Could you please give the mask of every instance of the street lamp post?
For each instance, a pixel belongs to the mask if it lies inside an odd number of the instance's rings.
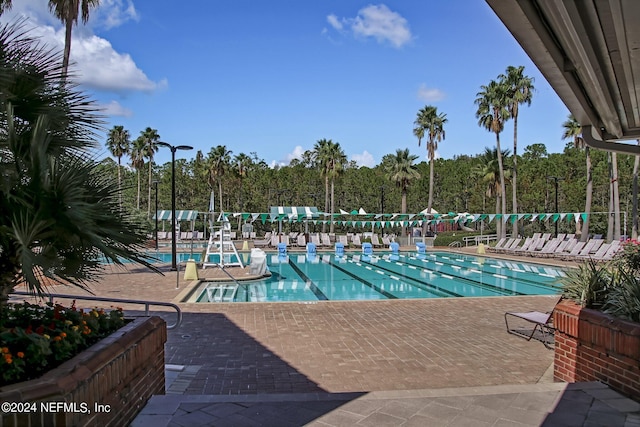
[[[177,271],[177,261],[176,263],[177,256],[176,233],[175,227],[176,223],[175,213],[176,215],[175,196],[175,154],[177,150],[190,150],[194,148],[192,146],[182,145],[174,146],[165,142],[157,142],[157,145],[169,148],[172,154],[172,168],[171,191],[171,208],[172,216],[171,214],[172,228],[172,260],[171,271]]]
[[[153,183],[155,187],[155,212],[156,210],[155,217],[155,248],[156,252],[157,252],[159,248],[158,241],[158,184],[159,180],[154,180]]]
[[[564,178],[553,176],[547,176],[548,181],[549,180],[553,180],[555,185],[555,213],[559,215],[558,198],[558,182],[564,179]],[[555,222],[555,237],[559,236],[558,235],[558,226],[559,218],[557,218]]]

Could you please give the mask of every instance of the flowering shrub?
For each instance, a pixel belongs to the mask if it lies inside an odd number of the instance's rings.
[[[3,317],[0,321],[0,386],[35,378],[64,362],[121,327],[126,323],[122,310],[118,307],[108,311],[96,308],[89,311],[75,308],[75,300],[70,308],[49,303],[44,306],[32,304],[25,302],[21,304],[9,304],[3,312]]]

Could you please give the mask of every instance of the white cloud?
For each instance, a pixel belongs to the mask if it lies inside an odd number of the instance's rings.
[[[289,153],[285,156],[285,160],[280,163],[287,165],[293,160],[296,159],[301,160],[303,154],[305,150],[299,145],[298,145],[294,148],[293,152]]]
[[[166,86],[166,81],[155,82],[149,79],[142,70],[138,68],[130,55],[116,52],[108,40],[93,35],[88,37],[76,40],[72,44],[72,58],[77,64],[77,73],[80,83],[90,87],[102,90],[119,92],[128,90],[150,92]]]
[[[327,15],[327,20],[330,25],[335,29],[339,31],[343,30],[343,25],[342,23],[336,15],[332,14],[328,16]]]
[[[74,75],[77,82],[90,88],[114,92],[136,91],[151,92],[168,86],[166,80],[153,81],[137,66],[129,54],[117,52],[108,40],[94,34],[93,27],[113,28],[129,20],[137,20],[138,16],[131,0],[103,0],[99,8],[94,11],[88,24],[74,27],[71,48],[71,63],[70,72]],[[52,48],[62,52],[64,45],[64,26],[48,11],[48,2],[44,0],[35,0],[28,2],[14,2],[12,10],[2,15],[0,22],[13,22],[17,19],[26,18],[25,26],[32,29],[32,35],[39,37],[41,42]]]
[[[375,165],[375,161],[373,157],[369,152],[365,150],[362,154],[355,154],[351,155],[351,160],[356,162],[359,166],[374,167]]]
[[[130,20],[138,21],[139,17],[132,1],[130,0],[101,0],[100,5],[93,13],[90,19],[96,26],[103,27],[107,29],[118,27]]]
[[[421,84],[418,90],[417,97],[422,100],[429,102],[434,102],[443,100],[446,96],[444,92],[439,89],[435,88],[428,88],[425,84]]]
[[[400,48],[411,40],[412,36],[406,19],[399,14],[390,10],[385,4],[379,5],[370,5],[359,10],[356,18],[339,18],[332,14],[327,16],[327,20],[332,27],[341,32],[347,26],[356,37],[371,37],[375,39],[380,43],[389,42],[396,48]]]
[[[113,100],[107,104],[100,104],[100,108],[103,113],[109,116],[125,117],[129,117],[133,116],[133,112],[130,110],[122,106],[121,104],[114,100]]]

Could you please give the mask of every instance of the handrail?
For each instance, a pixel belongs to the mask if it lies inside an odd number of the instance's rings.
[[[470,242],[471,243],[475,246],[476,246],[480,243],[482,243],[489,244],[491,241],[498,240],[497,235],[498,234],[484,234],[486,235],[481,235],[467,236],[463,237],[463,241],[465,242],[465,246],[469,246]]]
[[[166,306],[175,309],[177,313],[177,319],[175,323],[167,326],[167,329],[173,329],[181,325],[182,319],[182,311],[176,304],[164,302],[150,301],[128,299],[87,296],[64,294],[48,294],[49,302],[53,303],[54,298],[71,299],[94,301],[113,302],[135,304],[140,304],[145,306],[145,316],[149,317],[149,305],[160,306]],[[11,295],[35,296],[31,293],[22,291],[13,291]]]

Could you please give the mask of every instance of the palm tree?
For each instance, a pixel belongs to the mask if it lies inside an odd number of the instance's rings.
[[[585,210],[586,217],[583,222],[581,233],[581,241],[586,242],[588,238],[590,215],[592,199],[593,188],[591,159],[589,146],[587,145],[582,137],[582,128],[580,124],[573,115],[569,115],[568,119],[562,125],[564,129],[562,139],[567,139],[572,138],[574,148],[578,150],[583,149],[585,150],[586,160],[586,187]]]
[[[524,104],[531,105],[534,88],[533,83],[534,79],[523,74],[524,70],[524,66],[515,67],[509,65],[506,70],[506,75],[500,75],[499,77],[502,83],[508,87],[508,108],[510,115],[514,121],[514,134],[513,167],[511,171],[512,181],[512,209],[514,213],[518,213],[517,188],[517,137],[518,127],[519,105]],[[518,222],[514,220],[512,235],[518,236]]]
[[[142,130],[138,138],[144,148],[143,152],[143,156],[148,159],[148,193],[147,216],[150,216],[151,210],[151,198],[152,176],[152,171],[154,154],[158,151],[158,147],[157,142],[161,139],[156,129],[148,127],[143,132]]]
[[[0,0],[0,15],[1,15],[6,11],[11,9],[12,7],[12,0]]]
[[[137,139],[133,141],[130,153],[131,162],[131,166],[136,170],[137,176],[137,196],[136,209],[140,210],[140,201],[141,179],[141,171],[144,166],[145,162],[145,153],[146,147],[145,143],[141,138],[137,138]]]
[[[500,169],[498,159],[499,157],[497,148],[486,148],[480,157],[481,162],[474,172],[479,177],[481,182],[485,184],[486,188],[485,193],[486,197],[496,197],[496,203],[495,212],[499,214],[501,201],[503,199],[501,191],[503,187],[500,181]],[[497,234],[500,235],[503,228],[503,220],[497,220]],[[509,155],[509,150],[503,150],[501,154],[504,158]],[[508,171],[505,171],[505,179],[509,175]]]
[[[428,155],[430,168],[429,189],[427,212],[431,212],[433,202],[434,180],[434,166],[435,154],[438,147],[438,143],[445,139],[444,125],[447,121],[445,113],[438,114],[436,106],[426,106],[418,111],[416,120],[414,122],[415,126],[413,130],[414,135],[418,138],[419,147],[422,139],[426,136],[428,139],[426,146]]]
[[[501,213],[506,215],[506,191],[503,160],[500,142],[500,134],[504,128],[504,123],[510,116],[507,108],[508,104],[507,87],[493,80],[487,85],[481,86],[481,91],[477,93],[475,103],[478,107],[476,114],[478,120],[478,124],[496,135],[496,145],[499,169],[502,200]],[[499,234],[499,238],[505,237],[506,233],[504,227]]]
[[[314,162],[320,169],[321,173],[325,178],[325,213],[330,209],[331,220],[335,209],[334,196],[334,188],[335,178],[343,171],[347,161],[346,156],[339,143],[335,143],[331,140],[322,139],[317,141],[314,146],[313,153]],[[330,225],[330,232],[334,232],[334,224],[332,219]],[[326,223],[323,223],[323,233],[326,229]],[[331,185],[329,193],[329,182]]]
[[[0,300],[0,319],[5,319],[5,307],[9,295],[17,285],[24,285],[32,292],[42,296],[47,292],[43,280],[83,287],[100,277],[103,270],[99,258],[119,264],[126,259],[153,268],[143,256],[145,232],[119,209],[116,182],[100,172],[92,153],[98,145],[96,130],[100,129],[99,107],[73,85],[59,85],[64,73],[60,57],[18,26],[11,25],[0,27],[0,106],[0,162]]]
[[[209,183],[212,189],[214,187],[216,180],[218,184],[220,212],[223,212],[222,187],[222,178],[230,166],[232,150],[227,150],[225,145],[219,145],[210,150],[206,161],[209,174]]]
[[[397,149],[395,155],[387,155],[383,160],[382,164],[388,179],[396,184],[401,191],[401,213],[407,213],[407,196],[408,190],[412,182],[421,178],[416,166],[412,163],[420,156],[410,154],[409,149]],[[404,225],[402,228],[402,236],[406,235]]]
[[[98,7],[100,2],[99,0],[49,0],[49,9],[65,26],[65,40],[63,61],[62,65],[63,73],[63,79],[67,74],[70,56],[72,28],[73,24],[77,25],[79,16],[85,25],[89,18],[89,11]]]
[[[243,179],[246,177],[249,170],[253,164],[252,158],[244,153],[240,153],[234,157],[233,161],[234,169],[240,181],[240,201],[239,206],[241,213],[243,210]]]
[[[131,143],[129,132],[119,125],[113,127],[109,132],[106,144],[111,154],[118,159],[118,181],[119,203],[120,209],[122,205],[121,170],[121,158],[125,155],[129,153]]]

